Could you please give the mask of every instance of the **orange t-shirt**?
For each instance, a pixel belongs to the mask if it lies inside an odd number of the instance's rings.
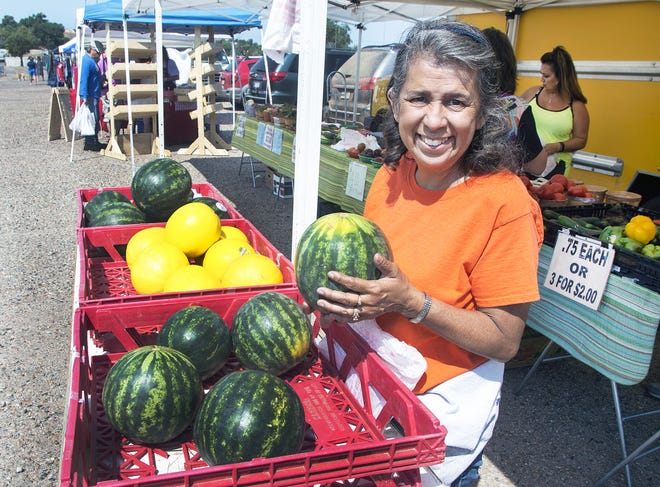
[[[375,223],[383,230],[391,245],[395,262],[417,288],[442,301],[461,308],[494,307],[539,300],[537,280],[538,252],[543,239],[543,224],[539,206],[529,195],[521,180],[511,172],[472,177],[462,184],[444,191],[425,190],[417,185],[414,177],[416,166],[415,161],[404,157],[395,172],[383,166],[375,177],[366,200],[364,215]],[[377,319],[382,329],[419,350],[427,362],[427,371],[415,387],[415,392],[423,392],[485,362],[485,357],[466,351],[435,333],[422,324],[413,324],[399,313],[387,313]]]

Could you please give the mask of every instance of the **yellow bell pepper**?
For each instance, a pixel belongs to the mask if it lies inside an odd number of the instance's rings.
[[[656,225],[650,217],[643,215],[637,215],[628,222],[625,227],[625,232],[626,236],[635,240],[645,245],[655,238],[656,232]]]

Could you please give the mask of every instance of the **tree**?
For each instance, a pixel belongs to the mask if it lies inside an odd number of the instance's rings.
[[[36,39],[33,34],[31,29],[25,26],[19,25],[9,32],[9,33],[5,38],[5,45],[8,50],[10,55],[15,56],[19,56],[21,59],[21,66],[23,66],[23,60],[22,56],[29,51],[32,47],[36,45]]]
[[[350,29],[347,24],[341,23],[328,19],[326,26],[326,47],[335,48],[353,48],[350,36]]]
[[[0,34],[4,39],[5,46],[13,56],[21,56],[32,48],[38,48],[53,49],[67,41],[64,35],[65,28],[62,24],[56,23],[48,22],[44,14],[39,13],[23,19],[17,23],[12,16],[5,15],[0,24]],[[30,41],[29,45],[25,48],[24,43]]]

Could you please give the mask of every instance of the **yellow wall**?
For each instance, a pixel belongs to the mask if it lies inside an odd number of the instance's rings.
[[[660,61],[660,2],[640,2],[636,3],[582,7],[540,8],[524,12],[521,18],[516,51],[519,60],[537,61],[542,54],[558,45],[566,47],[575,61]],[[588,100],[587,106],[590,116],[589,138],[584,151],[621,158],[625,163],[622,177],[612,177],[574,169],[570,176],[588,183],[604,185],[611,189],[625,189],[636,170],[660,172],[660,82],[604,80],[580,78],[580,86]],[[481,28],[492,25],[505,31],[505,16],[496,14],[482,14],[462,17],[467,21]],[[540,84],[539,77],[519,77],[518,92]]]

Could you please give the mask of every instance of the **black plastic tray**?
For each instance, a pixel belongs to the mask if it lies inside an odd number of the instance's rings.
[[[629,279],[655,292],[660,292],[660,261],[645,256],[617,246],[613,267],[611,272],[618,275]],[[547,208],[557,213],[571,217],[598,217],[610,221],[615,225],[623,225],[631,218],[640,214],[648,216],[655,220],[660,220],[660,212],[623,204],[593,204],[595,205],[572,206]],[[543,242],[551,247],[555,245],[558,233],[564,227],[553,221],[544,218],[545,233]]]

